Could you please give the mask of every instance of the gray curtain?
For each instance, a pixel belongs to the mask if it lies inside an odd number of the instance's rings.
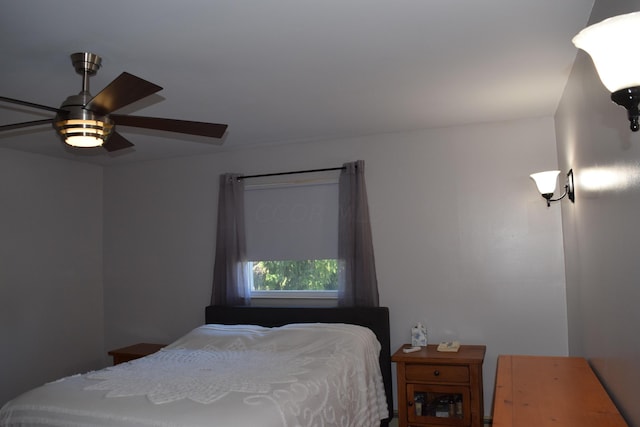
[[[364,161],[358,161],[344,164],[345,169],[341,171],[339,182],[339,220],[338,253],[340,268],[339,274],[338,305],[343,306],[379,306],[378,291],[368,205],[364,175]]]
[[[237,174],[222,174],[220,178],[215,260],[211,301],[211,305],[250,305],[250,293],[248,286],[244,216],[244,187],[243,180],[239,179]]]

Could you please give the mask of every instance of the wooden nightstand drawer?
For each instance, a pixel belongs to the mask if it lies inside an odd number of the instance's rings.
[[[416,381],[435,382],[458,383],[469,383],[469,370],[467,366],[419,364],[407,364],[405,370],[405,376],[407,380]]]

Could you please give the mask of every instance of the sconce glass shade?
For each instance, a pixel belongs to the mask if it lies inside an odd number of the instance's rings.
[[[612,93],[624,89],[640,86],[640,57],[637,53],[637,43],[640,38],[640,11],[609,18],[585,28],[576,35],[572,41],[575,46],[587,52],[591,57],[600,78],[605,87]]]
[[[557,178],[560,172],[559,170],[551,170],[553,171],[548,171],[531,174],[530,176],[534,181],[537,187],[539,192],[543,195],[547,194],[551,195],[555,192],[557,182]]]

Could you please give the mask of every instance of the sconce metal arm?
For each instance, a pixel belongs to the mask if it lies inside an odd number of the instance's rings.
[[[552,199],[553,195],[553,193],[549,193],[543,194],[541,195],[546,199],[547,205],[549,208],[552,201],[553,202],[561,200],[569,194],[568,191],[569,186],[568,184],[563,188],[565,189],[563,195],[555,199]]]
[[[568,196],[571,202],[575,202],[574,181],[573,172],[571,168],[567,174],[567,179],[566,183],[564,187],[564,191],[563,195],[555,199],[552,199],[554,193],[548,193],[542,194],[542,197],[545,198],[548,207],[550,207],[551,202],[559,201]]]

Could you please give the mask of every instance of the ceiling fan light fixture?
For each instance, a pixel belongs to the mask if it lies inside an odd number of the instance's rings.
[[[55,128],[67,145],[85,148],[102,146],[109,136],[113,128],[113,124],[109,121],[105,121],[89,119],[70,119],[58,121],[54,124]]]
[[[89,88],[89,77],[96,74],[101,65],[101,58],[97,55],[85,52],[71,54],[72,63],[77,73],[82,75],[82,89],[80,93],[70,96],[57,108],[11,98],[0,96],[0,101],[55,112],[54,118],[4,125],[0,125],[0,132],[50,123],[66,144],[75,147],[102,147],[109,152],[126,149],[134,145],[114,129],[117,123],[126,126],[220,139],[225,135],[227,124],[221,124],[151,117],[111,114],[119,109],[160,91],[162,87],[123,71],[95,96],[91,96]]]

